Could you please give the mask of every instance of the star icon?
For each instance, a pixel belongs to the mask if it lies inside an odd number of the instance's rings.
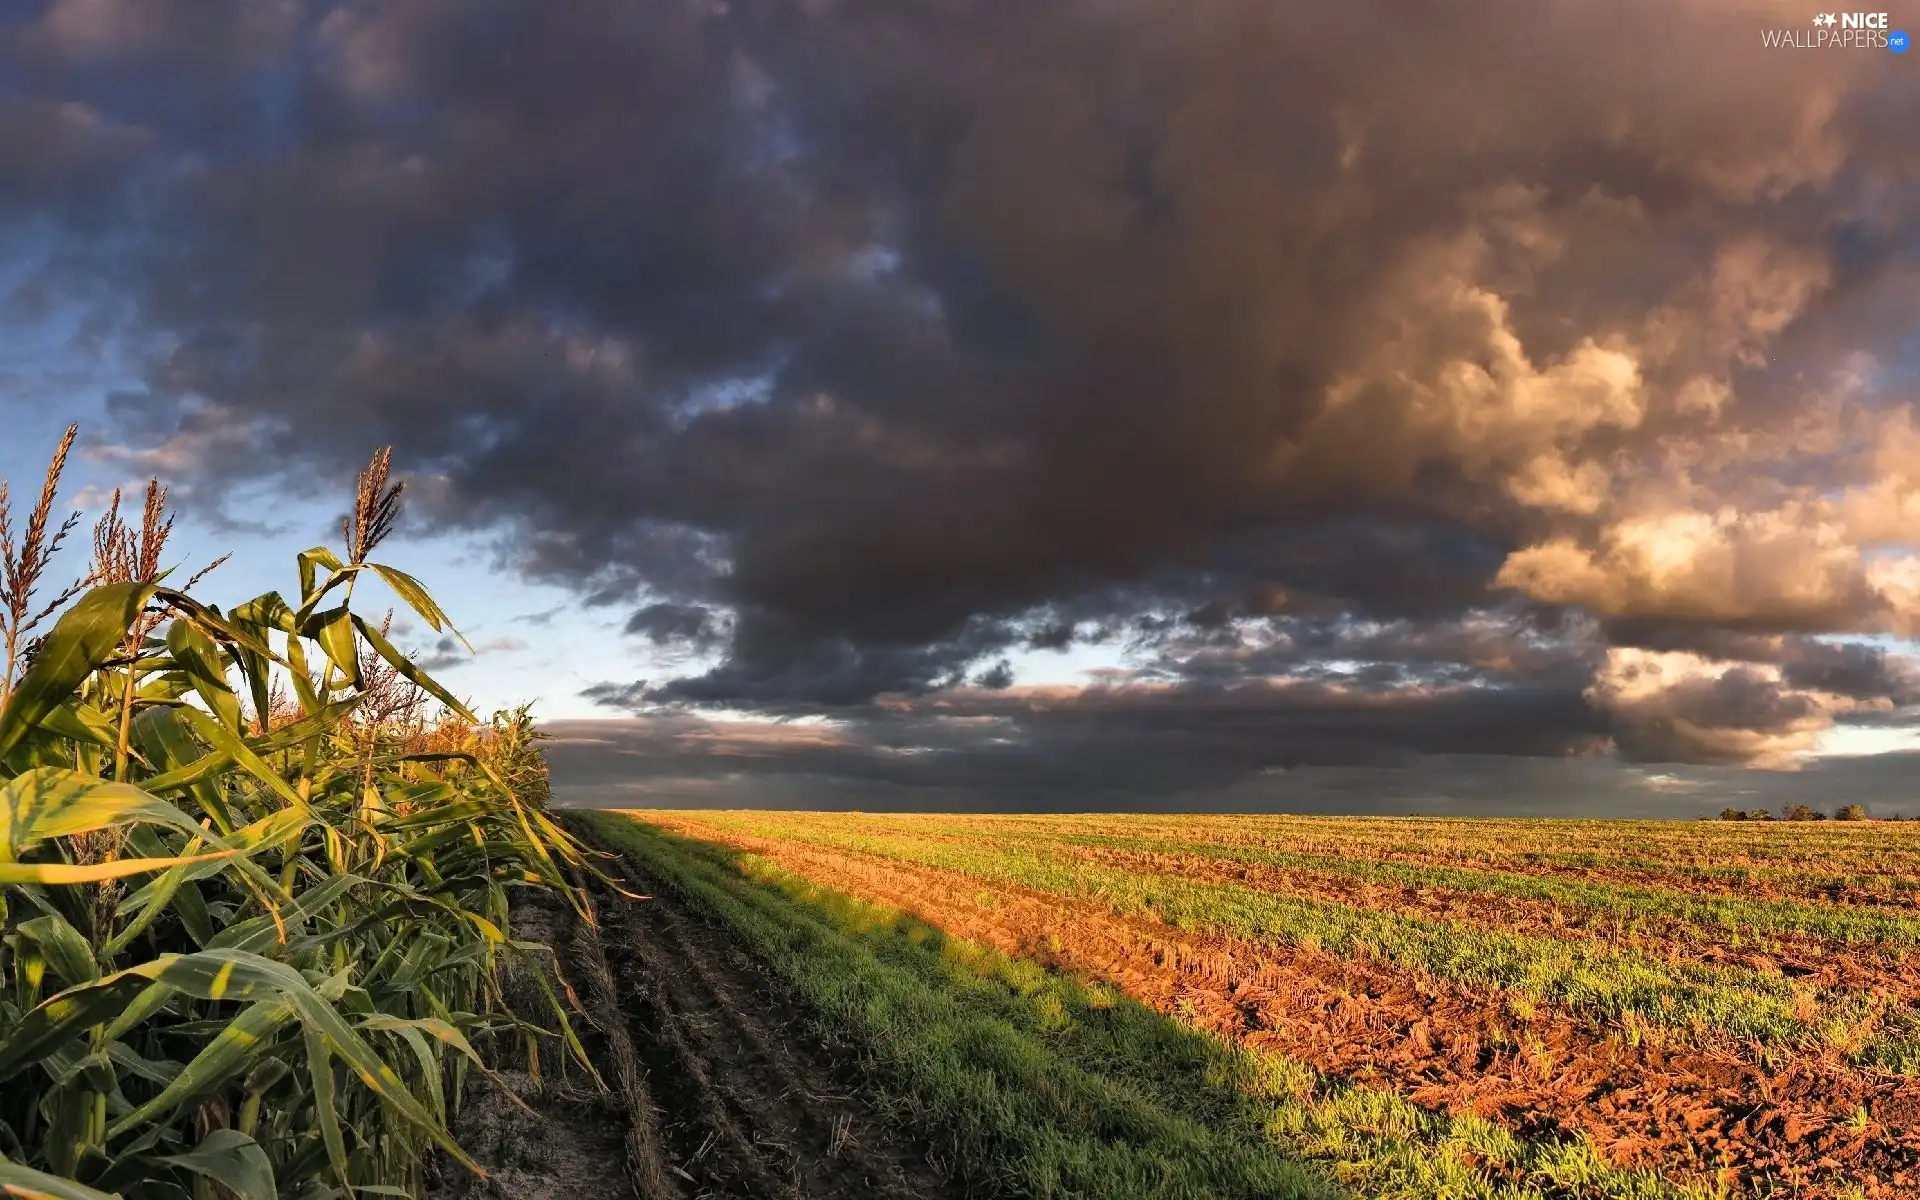
[[[1837,23],[1836,15],[1832,13],[1822,13],[1815,16],[1812,23],[1819,26],[1831,27]]]

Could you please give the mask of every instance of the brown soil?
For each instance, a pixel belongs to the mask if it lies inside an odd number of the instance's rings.
[[[1309,853],[1343,855],[1415,866],[1454,867],[1545,877],[1564,877],[1584,882],[1681,890],[1690,894],[1753,900],[1790,899],[1872,908],[1910,910],[1920,906],[1920,892],[1907,887],[1888,887],[1889,882],[1907,883],[1911,877],[1889,872],[1886,865],[1865,857],[1856,862],[1857,876],[1836,875],[1850,864],[1823,857],[1821,871],[1807,871],[1776,861],[1744,862],[1735,854],[1709,868],[1688,863],[1636,866],[1562,861],[1522,854],[1498,854],[1479,849],[1457,852],[1441,850],[1425,852],[1399,848],[1304,841],[1275,843],[1280,848]],[[1730,879],[1716,872],[1744,865],[1754,873],[1747,879]],[[1257,839],[1222,839],[1222,844],[1259,847],[1270,843]]]
[[[660,1193],[639,1190],[634,1179],[635,1164],[623,1143],[631,1129],[647,1127],[647,1107],[629,1108],[620,1093],[601,1087],[551,1045],[543,1046],[537,1071],[518,1043],[504,1042],[488,1048],[500,1072],[493,1078],[471,1077],[452,1128],[456,1140],[488,1173],[478,1178],[442,1156],[433,1163],[426,1200],[630,1200],[664,1200]],[[518,940],[537,942],[561,952],[576,948],[583,925],[558,897],[526,891],[514,899],[511,934]],[[572,1017],[599,1075],[606,1079],[612,1055],[590,1012]],[[541,1014],[544,997],[532,980],[510,973],[505,982],[515,1009],[530,1014]],[[572,961],[561,971],[556,960],[541,961],[548,980],[569,988],[576,973]]]
[[[605,1087],[595,1087],[575,1065],[564,1077],[544,1054],[545,1079],[538,1082],[509,1056],[500,1078],[528,1107],[516,1106],[485,1080],[474,1081],[453,1129],[458,1140],[490,1173],[483,1181],[445,1162],[437,1163],[427,1200],[513,1197],[526,1200],[671,1200],[797,1200],[849,1196],[917,1200],[962,1196],[961,1186],[861,1088],[851,1056],[821,1042],[779,982],[720,926],[650,879],[628,876],[622,886],[648,898],[633,902],[597,885],[592,892],[600,928],[589,927],[552,898],[538,895],[514,905],[514,937],[567,949],[560,977],[580,999],[586,1013],[575,1021]]]
[[[895,1200],[961,1196],[962,1190],[919,1140],[905,1134],[864,1091],[848,1051],[822,1041],[799,1005],[767,968],[738,944],[719,922],[653,879],[629,875],[627,887],[651,899],[603,906],[607,952],[641,1060],[661,1105],[665,1152],[694,1195],[753,1198],[860,1197]]]
[[[1790,976],[1809,987],[1880,991],[1909,1004],[1920,999],[1920,981],[1907,956],[1792,933],[1754,934],[1657,916],[1637,915],[1633,931],[1624,933],[1613,916],[1559,906],[1549,901],[1485,894],[1438,886],[1420,887],[1370,881],[1312,871],[1219,860],[1197,855],[1060,845],[1058,852],[1131,871],[1237,884],[1258,890],[1389,913],[1436,919],[1512,933],[1608,944],[1669,963],[1715,965]]]
[[[1903,845],[1918,840],[1902,826],[1897,836],[1884,824],[1875,830],[1900,839],[1882,846],[1809,845],[1796,856],[1755,856],[1736,844],[1715,848],[1712,857],[1702,857],[1696,848],[1667,862],[1595,865],[1475,841],[1421,849],[1369,839],[1331,838],[1310,830],[1237,830],[1221,826],[1130,822],[1126,832],[1137,837],[1193,840],[1196,836],[1228,846],[1277,849],[1420,866],[1453,867],[1677,890],[1696,895],[1749,899],[1795,899],[1871,908],[1912,909],[1920,906],[1920,887],[1915,887],[1915,862]],[[1039,826],[1027,822],[1000,824],[989,818],[969,818],[970,831],[956,836],[964,840],[1002,828],[1014,833],[1111,834],[1113,827],[1062,820]],[[880,835],[942,836],[937,826],[896,821],[871,821],[865,831]],[[1611,857],[1656,857],[1617,843],[1585,842],[1580,848]],[[1731,879],[1721,873],[1735,867],[1750,869],[1750,878]]]
[[[1322,871],[1234,861],[1183,852],[1136,850],[1062,842],[1046,844],[1046,851],[1143,874],[1160,874],[1239,885],[1267,892],[1520,934],[1602,944],[1673,965],[1719,966],[1789,977],[1804,988],[1877,992],[1900,1004],[1920,1003],[1920,974],[1913,969],[1919,954],[1910,949],[1849,944],[1804,933],[1737,930],[1654,914],[1636,914],[1630,929],[1611,914],[1524,897],[1497,896],[1439,885],[1419,886],[1361,879]],[[907,833],[914,841],[977,846],[979,838],[910,827]],[[901,832],[876,821],[859,829],[876,836]],[[689,826],[692,836],[716,836],[713,829]]]
[[[508,1070],[499,1077],[514,1097],[533,1110],[522,1109],[489,1080],[473,1080],[455,1124],[455,1139],[489,1172],[484,1180],[447,1161],[438,1161],[426,1195],[430,1200],[627,1200],[636,1195],[621,1167],[623,1114],[592,1091],[538,1082],[524,1070]]]
[[[1920,1189],[1920,1081],[1851,1068],[1831,1058],[1804,1054],[1771,1064],[1758,1055],[1604,1035],[1552,1009],[1518,1016],[1499,995],[1478,994],[1416,971],[1228,938],[1197,936],[1146,920],[1121,919],[1091,905],[1002,885],[985,894],[979,881],[956,873],[731,833],[721,838],[825,884],[918,916],[952,933],[1115,984],[1143,1003],[1249,1045],[1305,1061],[1331,1077],[1391,1089],[1429,1108],[1475,1113],[1529,1134],[1578,1129],[1614,1162],[1689,1178],[1792,1184],[1805,1197],[1841,1196],[1848,1185],[1875,1197],[1912,1196]],[[715,831],[688,822],[682,832],[714,839]]]

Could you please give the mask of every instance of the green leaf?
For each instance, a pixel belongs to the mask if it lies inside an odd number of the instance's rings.
[[[71,1180],[48,1174],[23,1166],[0,1160],[0,1194],[19,1200],[121,1200],[120,1194],[102,1192]]]
[[[169,628],[167,642],[174,662],[186,675],[197,693],[224,725],[238,735],[242,732],[239,700],[228,683],[226,666],[215,643],[187,621],[175,620]]]
[[[408,658],[389,643],[379,631],[355,613],[352,618],[355,625],[380,656],[404,677],[436,698],[450,710],[464,719],[477,722],[477,718],[471,712],[440,685],[418,669]]]
[[[265,1000],[252,1004],[224,1026],[158,1095],[121,1117],[106,1131],[109,1140],[140,1126],[156,1115],[170,1113],[184,1104],[208,1094],[251,1068],[255,1061],[272,1048],[274,1036],[294,1019],[294,1011],[284,1000]]]
[[[254,1001],[277,998],[286,1002],[298,1016],[310,1045],[316,1037],[396,1114],[420,1127],[464,1166],[479,1170],[392,1070],[298,971],[287,965],[237,950],[205,950],[186,955],[168,955],[119,971],[85,987],[67,989],[27,1013],[0,1045],[0,1080],[18,1071],[38,1048],[52,1046],[101,1019],[96,997],[112,993],[114,1005],[122,1004],[126,982],[154,984],[202,1000]]]
[[[239,765],[266,785],[290,805],[304,811],[309,806],[286,781],[240,737],[205,714],[190,708],[178,709],[183,720],[215,750],[230,755]]]
[[[219,839],[198,827],[182,810],[130,784],[107,781],[61,767],[37,767],[9,781],[0,790],[0,861],[16,860],[21,850],[31,842],[134,823],[163,825],[219,843]]]
[[[247,855],[274,848],[300,835],[314,823],[311,817],[297,809],[280,809],[230,835],[227,842],[230,849]],[[117,906],[116,915],[124,919],[138,914],[143,916],[154,907],[164,907],[174,889],[198,879],[218,874],[223,868],[209,865],[213,860],[207,859],[182,865],[125,897]]]
[[[266,735],[250,739],[248,744],[263,754],[299,745],[313,737],[329,733],[362,702],[362,696],[352,695],[317,708],[305,717],[274,730]]]
[[[427,1098],[436,1116],[444,1122],[447,1116],[443,1091],[441,1084],[442,1069],[427,1041],[417,1028],[408,1027],[405,1023],[384,1027],[368,1024],[380,1019],[380,1013],[361,1022],[361,1029],[382,1028],[400,1038],[413,1053],[420,1072],[420,1078],[427,1090]],[[388,1017],[388,1022],[400,1019]]]
[[[237,626],[261,630],[275,630],[286,633],[294,632],[293,610],[278,592],[267,592],[235,608],[229,616],[229,622]]]
[[[176,619],[185,620],[211,641],[265,657],[270,660],[279,661],[265,637],[256,632],[251,622],[243,622],[222,616],[216,607],[203,604],[182,592],[166,588],[158,588],[155,596],[174,612]]]
[[[358,646],[354,637],[350,614],[345,605],[316,614],[309,624],[310,634],[321,646],[330,660],[356,689],[364,686],[360,670]]]
[[[183,926],[196,945],[203,946],[211,939],[215,932],[210,911],[203,895],[196,884],[189,878],[174,895],[172,901],[172,909],[179,917]]]
[[[20,923],[17,927],[18,934],[38,944],[46,961],[68,985],[89,983],[98,978],[100,972],[89,942],[65,918],[57,914],[49,914]]]
[[[272,1164],[263,1150],[253,1139],[230,1128],[215,1129],[192,1151],[180,1155],[164,1156],[160,1160],[216,1181],[242,1200],[277,1200],[277,1191]]]
[[[111,720],[92,707],[74,699],[55,707],[44,716],[40,724],[41,729],[63,739],[111,749],[118,746]]]
[[[155,795],[184,788],[222,834],[234,829],[235,820],[221,789],[212,782],[212,777],[231,762],[230,756],[203,753],[202,748],[193,740],[175,708],[170,706],[155,706],[145,710],[134,721],[134,740],[143,750],[149,761],[160,773],[139,780],[141,788]]]
[[[121,973],[91,984],[69,989],[43,1002],[8,1027],[5,1038],[0,1040],[0,1082],[12,1076],[70,1038],[126,1008],[148,985],[146,980]]]
[[[317,1121],[320,1127],[330,1162],[336,1175],[343,1186],[349,1186],[347,1155],[335,1099],[335,1084],[329,1047],[325,1039],[313,1029],[306,1029],[304,1033]]]
[[[395,817],[382,821],[379,826],[382,832],[391,833],[444,824],[469,821],[497,815],[498,805],[479,800],[462,800],[424,810],[416,810],[403,817]]]
[[[427,589],[415,578],[397,569],[379,564],[367,564],[436,632],[441,632],[443,627],[461,641],[472,654],[473,648],[454,626],[447,615],[433,599]]]
[[[153,584],[125,583],[95,587],[80,598],[59,618],[0,713],[0,759],[4,759],[47,715],[71,697],[80,684],[100,665],[110,659],[155,591]]]
[[[343,874],[329,877],[325,882],[304,892],[291,904],[281,908],[281,919],[290,931],[337,900],[352,887],[366,881],[356,875]],[[229,926],[221,931],[207,944],[206,949],[232,949],[261,953],[272,947],[278,940],[278,928],[270,916],[260,916]]]
[[[0,885],[65,885],[100,882],[142,874],[156,873],[183,866],[234,859],[239,852],[233,849],[199,855],[162,858],[133,858],[83,865],[56,863],[0,863]]]
[[[334,575],[344,569],[345,564],[327,548],[316,546],[296,556],[301,584],[301,595],[304,600],[314,595],[316,591],[318,570],[324,569]]]
[[[304,650],[298,637],[289,636],[286,645],[287,657],[290,667],[289,676],[304,711],[310,714],[322,709],[325,705],[315,686],[314,677],[309,667]]]
[[[107,1053],[110,1060],[128,1074],[163,1087],[177,1077],[182,1068],[182,1064],[168,1060],[152,1060],[140,1055],[122,1042],[114,1041],[107,1046]]]

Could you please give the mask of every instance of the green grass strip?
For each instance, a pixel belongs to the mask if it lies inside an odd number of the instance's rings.
[[[1385,1200],[1697,1199],[1725,1195],[1719,1189],[1662,1182],[1653,1172],[1612,1168],[1581,1141],[1528,1141],[1490,1122],[1429,1112],[1389,1093],[1326,1080],[1297,1060],[1235,1046],[1147,1009],[1116,992],[943,934],[917,920],[817,885],[753,856],[670,836],[614,814],[585,814],[597,839],[622,851],[726,924],[790,984],[832,1035],[855,1044],[876,1067],[876,1081],[963,1165],[971,1180],[1006,1195],[1051,1198],[1381,1198]]]

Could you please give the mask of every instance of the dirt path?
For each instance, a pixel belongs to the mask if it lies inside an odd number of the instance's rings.
[[[515,905],[514,937],[542,941],[563,953],[563,977],[586,1006],[581,1035],[609,1093],[589,1088],[576,1067],[570,1079],[536,1084],[521,1064],[506,1063],[501,1077],[528,1107],[517,1106],[484,1080],[475,1080],[454,1129],[459,1140],[490,1172],[484,1182],[442,1164],[427,1200],[469,1200],[507,1196],[538,1200],[708,1200],[807,1200],[855,1196],[880,1200],[945,1200],[968,1194],[931,1155],[928,1146],[903,1132],[859,1086],[852,1050],[823,1044],[783,986],[724,929],[661,883],[623,865],[622,886],[648,899],[629,901],[600,886],[592,890],[601,928],[595,932],[547,897]]]
[[[452,1128],[456,1140],[489,1174],[479,1179],[442,1156],[433,1163],[425,1200],[663,1200],[662,1193],[636,1189],[632,1157],[622,1143],[633,1128],[647,1128],[644,1118],[636,1123],[619,1093],[600,1090],[575,1064],[557,1064],[545,1050],[537,1078],[519,1045],[496,1048],[497,1078],[471,1077]],[[558,897],[529,891],[514,899],[511,935],[517,940],[539,942],[562,954],[577,946],[583,927]],[[599,1075],[612,1084],[613,1057],[605,1036],[577,1017],[575,1023]],[[508,978],[515,1009],[531,1014],[541,1013],[541,993],[530,982]],[[583,973],[572,960],[559,971],[559,980],[569,986]]]
[[[916,1140],[903,1136],[858,1089],[848,1050],[822,1044],[779,982],[717,923],[684,902],[659,881],[629,873],[629,889],[652,897],[642,902],[601,903],[607,955],[638,1054],[660,1108],[665,1155],[690,1195],[744,1197],[873,1197],[877,1200],[920,1200],[964,1194]]]

